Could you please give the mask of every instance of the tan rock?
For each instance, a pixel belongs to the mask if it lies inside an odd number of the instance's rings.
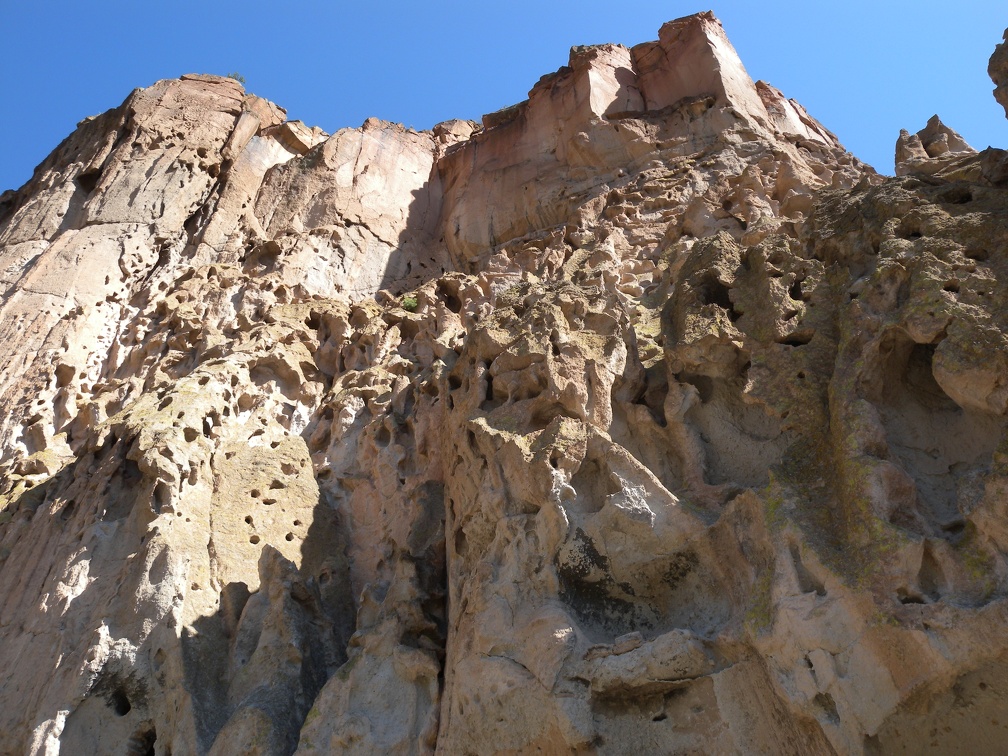
[[[0,198],[0,664],[0,753],[850,753],[998,748],[1008,677],[1008,464],[1005,153],[976,153],[938,119],[898,142],[900,177],[886,180],[845,152],[834,136],[770,84],[752,82],[710,13],[669,22],[652,44],[573,48],[568,65],[538,82],[525,102],[475,121],[447,121],[424,133],[376,120],[326,136],[227,79],[196,74],[134,92],[122,107],[83,122],[19,191]]]
[[[896,146],[896,176],[916,174],[932,175],[961,163],[976,155],[976,150],[969,146],[958,133],[943,124],[936,114],[928,122],[925,128],[913,135],[909,134],[906,130],[902,130]]]
[[[997,45],[989,61],[988,72],[996,87],[994,93],[996,100],[1006,109],[1006,117],[1008,117],[1008,44],[1002,43]],[[1004,38],[1008,43],[1008,29]]]

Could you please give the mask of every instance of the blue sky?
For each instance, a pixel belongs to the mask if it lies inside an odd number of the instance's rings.
[[[892,171],[893,147],[901,127],[918,130],[934,112],[980,150],[989,145],[1008,147],[1008,121],[992,97],[986,62],[1008,23],[1005,0],[950,3],[852,0],[845,2],[653,2],[577,0],[526,2],[322,2],[307,0],[297,4],[179,0],[175,2],[71,2],[0,0],[0,104],[0,190],[21,186],[38,163],[84,118],[120,104],[133,88],[187,72],[242,73],[248,89],[285,107],[290,115],[331,132],[376,116],[422,129],[452,117],[474,118],[523,99],[539,77],[566,63],[570,45],[615,42],[633,44],[655,38],[662,22],[710,7],[718,15],[753,79],[763,78],[803,104],[855,154],[886,174]]]

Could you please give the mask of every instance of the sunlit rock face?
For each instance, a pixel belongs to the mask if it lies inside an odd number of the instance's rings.
[[[1008,163],[1002,150],[975,151],[938,119],[897,142],[897,178],[884,178],[855,158],[797,103],[747,74],[715,17],[704,13],[665,24],[653,43],[572,48],[569,65],[540,79],[524,102],[474,121],[448,121],[425,133],[374,120],[327,136],[224,78],[191,75],[134,92],[120,108],[82,122],[20,190],[0,196],[0,709],[0,752],[42,754],[784,753],[993,752],[1002,746],[1008,679],[1008,306]],[[1003,44],[991,59],[991,77],[1004,90]]]
[[[1006,29],[1005,42],[997,45],[989,61],[988,73],[996,86],[994,93],[996,99],[1004,108],[1008,117],[1008,31]]]

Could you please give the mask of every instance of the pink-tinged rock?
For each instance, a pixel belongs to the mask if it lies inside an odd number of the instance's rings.
[[[999,752],[1008,679],[1008,340],[1008,214],[996,178],[1008,173],[1004,151],[975,153],[938,120],[900,146],[932,176],[884,179],[844,150],[830,133],[774,87],[749,80],[715,19],[707,13],[666,24],[657,43],[573,48],[568,65],[538,81],[525,102],[475,121],[449,120],[421,133],[376,120],[326,136],[219,76],[192,75],[135,92],[122,107],[81,123],[19,191],[0,194],[0,688],[0,753],[273,754]]]
[[[719,22],[710,11],[667,22],[659,31],[659,40],[634,47],[633,52],[638,78],[638,86],[643,94],[648,111],[671,106],[686,98],[713,96],[719,105],[730,105],[741,113],[763,125],[767,124],[767,113],[754,85]]]
[[[581,48],[572,48],[568,65],[574,72],[574,90],[577,103],[576,117],[590,114],[596,117],[608,117],[644,111],[644,102],[637,85],[637,80],[630,51],[621,45],[608,44]],[[589,113],[583,112],[586,104]]]
[[[780,90],[763,81],[757,81],[755,86],[768,115],[770,123],[776,133],[791,135],[835,147],[839,145],[838,139],[820,123],[809,115],[803,106],[795,100],[786,98]]]
[[[317,127],[309,127],[300,121],[288,121],[281,124],[265,129],[263,134],[280,142],[285,148],[297,154],[302,155],[324,141],[328,135]]]

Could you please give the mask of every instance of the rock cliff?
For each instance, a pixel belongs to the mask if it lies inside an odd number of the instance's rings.
[[[590,753],[846,753],[997,751],[1008,727],[1008,214],[1008,161],[1003,150],[976,152],[938,119],[897,142],[897,178],[884,178],[845,151],[834,135],[771,85],[751,81],[716,19],[709,12],[666,23],[653,43],[572,48],[568,65],[540,79],[523,102],[475,121],[448,121],[425,133],[374,120],[328,136],[225,78],[191,75],[133,92],[121,107],[82,122],[19,191],[0,196],[0,714],[0,752],[41,754]],[[989,67],[1004,105],[1005,44]]]

